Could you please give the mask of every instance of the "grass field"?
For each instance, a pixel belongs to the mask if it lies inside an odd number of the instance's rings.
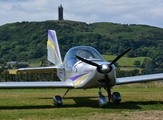
[[[142,63],[145,58],[151,59],[147,57],[133,57],[135,58],[122,57],[122,58],[118,60],[118,65],[121,66],[134,67],[135,67],[134,62],[134,61],[138,60]],[[102,57],[103,55],[104,59],[108,61],[109,60],[110,61],[114,59],[114,58],[118,56],[114,55],[107,55],[103,54]]]
[[[0,119],[17,119],[21,120],[28,119],[32,120],[35,119],[46,119],[51,120],[55,119],[72,120],[93,120],[91,119],[97,120],[101,119],[106,120],[110,119],[111,120],[122,120],[127,119],[125,120],[133,119],[131,120],[149,119],[154,120],[152,119],[157,119],[161,120],[163,117],[162,110],[163,112],[163,83],[159,82],[159,83],[153,82],[145,84],[139,84],[116,86],[111,91],[119,91],[122,96],[122,100],[120,104],[116,105],[109,103],[107,108],[103,109],[98,107],[98,89],[90,89],[84,90],[78,89],[70,90],[69,92],[63,101],[63,106],[60,108],[54,108],[53,103],[52,97],[55,95],[63,95],[66,89],[26,89],[4,90],[0,90]],[[103,89],[103,92],[106,96],[106,93]]]
[[[29,67],[36,67],[40,66],[40,60],[38,59],[32,59],[34,60],[30,60]]]
[[[17,73],[17,69],[10,69],[12,70],[8,70],[10,74],[16,74]]]

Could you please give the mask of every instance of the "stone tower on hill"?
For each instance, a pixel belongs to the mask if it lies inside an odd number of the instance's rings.
[[[58,5],[58,20],[63,20],[63,8],[61,4],[60,5],[59,7]]]

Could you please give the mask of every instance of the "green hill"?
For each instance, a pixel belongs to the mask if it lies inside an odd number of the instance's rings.
[[[105,54],[111,54],[116,55],[120,53],[127,48],[133,48],[127,55],[129,57],[136,57],[145,56],[149,57],[161,65],[163,65],[163,29],[155,27],[144,25],[137,25],[133,24],[131,25],[106,22],[87,24],[83,22],[71,21],[65,21],[51,20],[53,21],[33,22],[18,22],[10,24],[7,24],[0,26],[0,64],[6,61],[28,61],[32,59],[46,59],[46,52],[47,30],[52,29],[56,30],[58,38],[61,51],[63,57],[68,49],[74,46],[83,45],[89,45],[95,47],[100,53]]]

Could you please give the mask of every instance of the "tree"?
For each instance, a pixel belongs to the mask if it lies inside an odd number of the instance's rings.
[[[156,73],[157,66],[155,62],[155,61],[145,58],[141,66],[141,67],[145,69],[142,70],[142,74],[147,74]]]
[[[135,60],[133,64],[138,67],[139,67],[141,63],[140,60]]]

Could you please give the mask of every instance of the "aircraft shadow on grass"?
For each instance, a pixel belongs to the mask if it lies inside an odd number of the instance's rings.
[[[128,109],[132,110],[141,109],[141,106],[139,105],[147,106],[145,105],[150,105],[163,104],[163,101],[127,101],[125,102],[121,102],[121,103],[116,105],[111,102],[112,103],[108,103],[107,107],[104,109]],[[84,107],[99,108],[98,104],[96,99],[98,98],[96,97],[68,97],[64,98],[65,100],[68,99],[72,99],[74,100],[76,104],[62,104],[64,105],[60,108],[59,109],[66,108],[77,107],[75,108]],[[55,107],[54,107],[52,103],[51,105],[28,105],[30,106],[26,105],[27,106],[22,105],[18,106],[1,106],[0,104],[0,110],[19,109],[55,109]],[[50,98],[38,98],[41,99],[52,99]],[[56,108],[57,109],[59,108]]]
[[[124,102],[122,101],[121,103],[117,104],[111,103],[113,102],[108,103],[107,108],[110,109],[134,109],[132,110],[137,109],[141,109],[141,106],[139,105],[147,106],[145,105],[150,105],[163,104],[163,101],[128,101]],[[67,97],[64,99],[72,99],[74,100],[76,104],[64,104],[63,107],[86,107],[99,108],[97,101],[98,103],[97,99],[96,101],[97,97]]]

